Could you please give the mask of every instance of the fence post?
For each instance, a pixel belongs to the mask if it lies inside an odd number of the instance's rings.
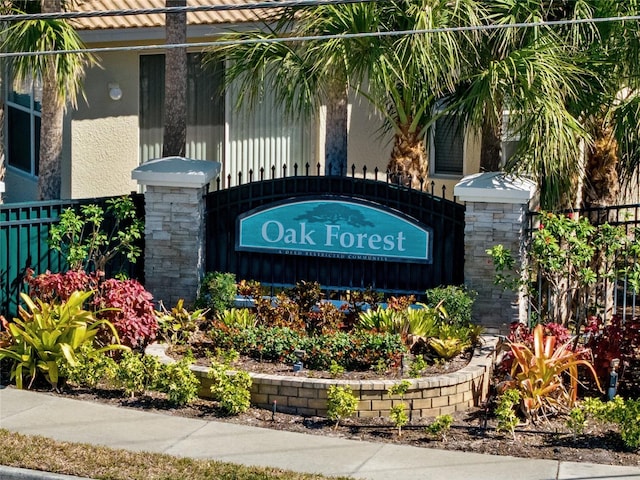
[[[536,197],[537,190],[534,182],[527,179],[512,177],[500,172],[486,172],[465,177],[454,187],[454,195],[466,204],[465,219],[465,265],[464,270],[465,286],[479,293],[473,308],[473,317],[475,322],[484,326],[495,333],[507,333],[510,323],[514,321],[526,321],[526,304],[521,292],[506,291],[500,286],[494,285],[495,272],[493,264],[486,250],[500,243],[511,251],[519,268],[523,260],[524,235],[526,231],[527,212]]]
[[[167,308],[172,307],[180,298],[184,298],[186,304],[192,304],[196,298],[200,282],[204,274],[205,263],[205,196],[209,183],[220,174],[220,162],[187,159],[180,157],[168,157],[145,163],[132,171],[132,178],[145,187],[145,286],[154,296],[156,302],[162,301]]]

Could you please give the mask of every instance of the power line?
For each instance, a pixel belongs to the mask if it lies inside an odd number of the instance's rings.
[[[200,5],[177,7],[162,7],[142,9],[97,10],[82,12],[76,11],[22,14],[12,14],[0,15],[0,22],[7,22],[23,20],[60,19],[70,19],[115,16],[126,16],[158,14],[218,11],[251,10],[313,6],[333,5],[376,2],[382,0],[268,0],[263,2],[208,5]]]
[[[429,34],[478,31],[485,31],[514,28],[554,27],[558,26],[597,23],[633,21],[640,21],[640,15],[631,15],[629,16],[580,19],[504,24],[477,25],[428,29],[418,29],[395,31],[364,32],[349,34],[315,35],[309,36],[287,37],[259,38],[224,40],[214,40],[206,42],[199,42],[175,44],[160,44],[114,47],[99,47],[74,50],[56,50],[32,52],[0,52],[0,58],[9,58],[21,56],[54,55],[63,54],[102,53],[132,51],[142,51],[165,50],[171,48],[202,48],[243,44],[276,43],[289,43],[305,41],[318,41],[334,39],[349,39]],[[305,3],[318,4],[319,0],[300,0],[292,3],[300,4]],[[346,0],[350,3],[363,3],[370,0]],[[345,0],[326,0],[329,3],[345,3]],[[280,5],[286,2],[270,2]]]

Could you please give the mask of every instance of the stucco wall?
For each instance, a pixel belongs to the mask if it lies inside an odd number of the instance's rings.
[[[138,164],[139,135],[138,131],[139,87],[139,55],[135,52],[111,53],[101,55],[101,68],[95,67],[88,71],[86,81],[86,102],[82,101],[73,115],[71,134],[71,147],[70,170],[71,175],[70,194],[74,198],[98,197],[125,194],[138,189],[137,185],[131,178],[131,172]],[[122,98],[116,102],[109,97],[108,83],[117,82],[122,90]]]

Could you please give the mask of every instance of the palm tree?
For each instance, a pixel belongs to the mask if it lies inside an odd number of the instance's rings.
[[[164,123],[163,156],[186,156],[186,125],[187,59],[187,52],[185,47],[172,47],[167,50],[165,65],[165,96]],[[167,45],[176,44],[185,44],[187,27],[186,12],[166,13],[166,41]],[[186,7],[186,0],[166,0],[166,7]]]
[[[213,48],[205,56],[205,65],[216,65],[221,61],[228,61],[225,73],[225,86],[238,81],[240,94],[236,100],[236,108],[245,104],[254,105],[262,99],[265,91],[270,91],[289,118],[296,120],[308,118],[317,113],[323,104],[327,106],[325,145],[325,162],[328,174],[345,174],[347,166],[347,81],[344,46],[334,41],[328,49],[326,44],[310,42],[270,42],[284,36],[296,37],[340,32],[332,30],[331,22],[323,22],[325,7],[316,7],[311,9],[289,8],[281,9],[266,19],[262,29],[248,32],[231,32],[220,40],[252,40],[258,43],[235,43]],[[354,9],[353,5],[343,7]]]
[[[14,81],[21,82],[40,78],[42,83],[41,124],[39,162],[38,195],[41,200],[61,198],[61,161],[63,116],[68,102],[75,107],[86,67],[95,64],[96,60],[92,55],[84,53],[56,55],[27,55],[11,58],[9,63]],[[3,51],[36,52],[71,50],[82,50],[83,44],[74,29],[66,21],[58,19],[37,20],[26,19],[14,22],[5,32],[6,36],[2,45]],[[41,9],[43,13],[58,12],[62,10],[62,0],[41,0]]]
[[[548,208],[611,203],[618,195],[618,176],[634,171],[637,160],[638,118],[636,95],[622,95],[626,88],[635,89],[637,46],[637,23],[588,23],[560,26],[540,26],[533,28],[507,28],[488,31],[468,58],[476,58],[454,95],[449,98],[450,109],[458,112],[466,122],[482,134],[482,150],[481,167],[485,170],[496,170],[502,166],[500,142],[504,130],[519,137],[518,152],[504,164],[505,170],[534,176],[540,185],[542,206]],[[504,0],[500,2],[486,2],[487,19],[497,24],[509,24],[558,20],[590,19],[638,14],[637,2],[604,2],[593,0],[526,2],[519,0]],[[503,124],[505,110],[509,111],[507,126]]]
[[[462,58],[459,54],[464,50],[472,35],[445,33],[433,37],[428,35],[378,36],[347,38],[342,35],[469,25],[479,24],[479,10],[475,0],[394,0],[382,2],[328,5],[284,10],[279,12],[271,24],[266,22],[263,31],[228,35],[224,40],[242,39],[269,40],[290,36],[337,35],[330,40],[241,44],[232,44],[212,49],[208,60],[231,59],[226,81],[241,81],[243,93],[238,99],[238,103],[258,100],[264,91],[271,90],[290,115],[312,114],[321,104],[327,104],[326,164],[340,164],[340,174],[346,170],[346,118],[347,94],[350,88],[362,93],[385,118],[387,129],[394,133],[394,146],[388,168],[394,177],[405,183],[411,177],[416,185],[427,175],[428,167],[424,139],[437,99],[452,89],[462,69]]]

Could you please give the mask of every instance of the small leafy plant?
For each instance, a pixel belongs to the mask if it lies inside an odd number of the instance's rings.
[[[190,311],[184,307],[184,299],[179,299],[176,305],[169,312],[161,303],[161,310],[155,312],[158,324],[158,330],[164,341],[170,344],[184,344],[188,342],[192,335],[198,331],[200,326],[205,320],[205,311],[201,309]]]
[[[586,398],[583,403],[583,408],[587,415],[599,420],[604,420],[618,424],[621,437],[626,447],[635,450],[640,448],[640,399],[623,399],[618,395],[611,401],[607,402],[594,398]]]
[[[516,440],[515,433],[515,429],[519,422],[519,419],[517,415],[517,410],[521,400],[521,395],[519,391],[515,389],[508,389],[501,394],[495,412],[498,421],[496,431],[508,431],[513,437],[514,441]]]
[[[421,355],[416,355],[413,359],[410,365],[409,370],[409,374],[412,378],[416,378],[421,376],[423,370],[426,368],[427,364],[423,356]]]
[[[135,205],[129,196],[106,200],[106,209],[96,204],[82,205],[79,213],[71,209],[65,210],[60,216],[59,222],[51,226],[49,243],[52,248],[63,253],[66,257],[70,270],[91,269],[104,272],[108,263],[119,254],[123,254],[129,262],[135,263],[142,252],[138,243],[144,231],[144,223],[136,217]],[[109,227],[105,221],[108,216],[113,220]]]
[[[213,362],[207,376],[213,380],[210,389],[214,399],[218,401],[223,412],[229,415],[237,415],[246,411],[250,406],[251,395],[250,390],[252,384],[252,380],[249,374],[244,371],[238,371],[232,372],[228,370],[228,364]]]
[[[404,397],[411,385],[410,381],[404,380],[403,381],[392,386],[388,390],[388,395],[391,397],[396,396],[400,396],[400,402],[393,405],[390,410],[390,418],[398,430],[398,436],[402,436],[402,427],[408,423],[408,417],[406,413],[406,405],[404,402]]]
[[[566,423],[568,429],[572,432],[574,439],[579,435],[582,435],[587,425],[587,421],[585,413],[583,409],[579,407],[574,407],[570,412],[567,418]]]
[[[446,442],[446,437],[453,423],[453,417],[448,414],[444,414],[436,417],[434,421],[425,428],[426,432],[431,435],[437,436],[442,440],[440,441]]]
[[[334,429],[337,429],[341,420],[350,416],[356,412],[358,400],[349,386],[341,386],[331,385],[327,392],[327,415],[330,420],[334,420],[336,421]]]
[[[215,314],[234,307],[237,290],[235,273],[211,272],[207,273],[202,281],[198,297],[195,303],[195,308],[203,309],[207,309]]]

